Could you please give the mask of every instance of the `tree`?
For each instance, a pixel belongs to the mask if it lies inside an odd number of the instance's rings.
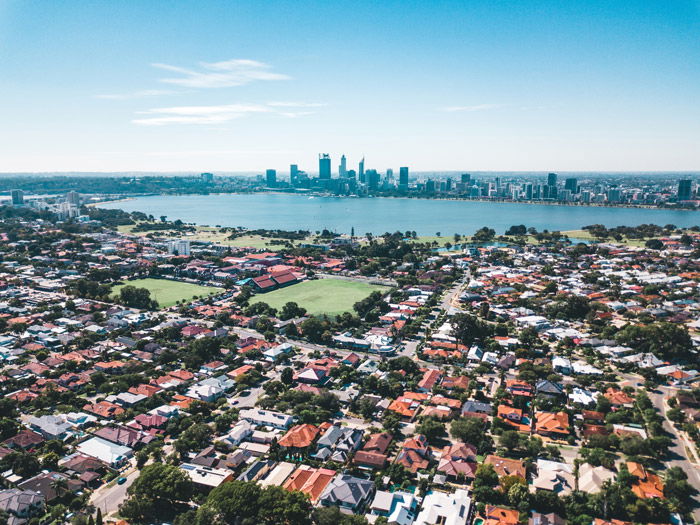
[[[645,242],[645,247],[654,250],[662,250],[664,249],[664,245],[662,241],[658,239],[650,239]]]
[[[299,317],[303,317],[306,313],[306,309],[300,306],[295,302],[290,301],[285,304],[282,309],[280,315],[280,319],[285,320],[291,319]]]
[[[459,418],[452,422],[450,429],[450,435],[454,438],[473,445],[477,447],[480,453],[485,452],[484,442],[488,443],[490,440],[485,432],[484,423],[481,419],[472,417]]]
[[[472,487],[474,496],[477,501],[488,503],[497,503],[499,498],[498,494],[495,488],[499,483],[499,478],[492,465],[488,464],[482,464],[477,467]]]
[[[277,486],[262,488],[254,482],[236,481],[225,483],[211,491],[205,503],[197,512],[196,524],[202,523],[263,524],[275,524],[298,525],[307,524],[311,506],[307,496],[299,492],[289,492]]]
[[[285,367],[282,371],[280,377],[281,382],[285,384],[286,385],[291,385],[293,382],[293,371],[291,367]]]
[[[640,352],[650,352],[663,359],[674,361],[681,361],[691,359],[693,344],[686,328],[682,325],[663,322],[656,322],[646,325],[627,325],[616,333],[615,338],[618,344],[629,346]]]
[[[368,523],[364,516],[351,514],[345,514],[340,511],[338,507],[317,507],[312,514],[312,523],[315,525],[365,525]]]
[[[178,508],[190,501],[193,493],[193,483],[187,474],[176,466],[162,463],[154,463],[143,468],[138,478],[131,484],[127,490],[129,497],[120,508],[120,514],[128,519],[141,522],[166,521],[171,518]]]
[[[149,290],[145,288],[139,288],[132,285],[126,285],[120,289],[119,295],[121,303],[128,307],[143,309],[155,309],[158,305],[157,301],[151,299]]]
[[[492,229],[485,226],[476,231],[472,238],[475,242],[487,242],[492,241],[496,234],[495,230]]]
[[[511,486],[507,492],[507,498],[510,505],[525,513],[529,508],[529,498],[530,494],[527,486],[523,483],[516,483]]]
[[[458,313],[453,316],[451,321],[452,327],[452,335],[461,343],[466,346],[471,346],[474,342],[479,341],[490,335],[491,329],[489,325],[471,314],[465,313]]]
[[[442,438],[445,434],[445,426],[443,423],[432,417],[427,417],[417,426],[416,430],[419,434],[423,434],[431,444],[434,444]]]
[[[519,447],[520,442],[520,438],[518,432],[511,430],[507,430],[501,434],[500,439],[500,445],[511,453]]]

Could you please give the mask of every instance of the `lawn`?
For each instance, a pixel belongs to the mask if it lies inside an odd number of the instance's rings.
[[[360,282],[337,279],[319,279],[304,282],[266,293],[255,295],[250,302],[264,302],[279,310],[288,302],[293,301],[305,308],[309,314],[314,315],[326,314],[330,316],[340,314],[352,310],[355,303],[363,299],[375,291],[388,292],[388,287],[368,284]]]
[[[164,279],[157,279],[147,278],[127,281],[123,284],[115,286],[113,290],[117,294],[122,286],[130,285],[140,288],[145,288],[149,290],[153,299],[157,300],[161,308],[166,308],[175,305],[178,300],[187,302],[191,300],[196,296],[210,295],[221,292],[222,288],[211,287]]]
[[[257,235],[243,235],[234,239],[228,239],[230,233],[214,226],[196,226],[196,232],[187,232],[173,236],[157,231],[149,232],[133,232],[134,225],[120,225],[116,228],[120,233],[136,235],[144,237],[149,233],[153,233],[158,236],[169,237],[175,239],[184,239],[192,241],[210,242],[226,246],[258,249],[271,250],[279,249],[283,247],[283,243],[272,243],[273,240],[281,241],[270,237],[264,237]],[[171,233],[173,231],[168,229],[167,233]],[[310,238],[305,240],[310,242]]]
[[[630,239],[623,237],[622,241],[618,241],[611,237],[604,240],[599,239],[595,237],[587,230],[570,230],[561,232],[569,237],[575,244],[577,239],[584,240],[629,246],[634,247],[644,247],[645,243],[647,239]]]

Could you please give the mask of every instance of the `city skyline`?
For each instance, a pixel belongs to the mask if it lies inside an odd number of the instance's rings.
[[[258,171],[266,166],[280,170],[319,151],[330,151],[336,172],[340,153],[345,153],[352,169],[365,154],[376,168],[410,166],[412,171],[689,171],[699,167],[700,109],[697,105],[700,65],[694,43],[700,21],[698,2],[675,2],[672,8],[652,2],[594,2],[502,4],[444,2],[437,6],[388,3],[379,6],[361,2],[348,8],[332,3],[206,3],[196,10],[161,2],[100,4],[57,2],[7,2],[0,4],[0,22],[4,84],[0,90],[6,124],[0,132],[0,172],[108,171]]]

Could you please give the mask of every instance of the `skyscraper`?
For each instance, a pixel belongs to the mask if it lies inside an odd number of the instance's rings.
[[[66,194],[66,202],[70,203],[71,205],[78,206],[80,205],[80,196],[79,192],[71,191]]]
[[[379,186],[380,176],[376,169],[371,169],[366,172],[368,188],[372,190],[376,190]]]
[[[364,156],[359,163],[358,176],[359,182],[364,183],[366,182],[364,165],[365,167],[365,161]]]
[[[578,192],[578,183],[577,178],[566,178],[565,181],[564,189],[569,191],[573,194],[579,193]]]
[[[557,173],[549,173],[547,179],[547,189],[548,187],[547,194],[545,198],[553,199],[557,199]]]
[[[347,168],[346,159],[345,155],[342,155],[341,158],[339,168],[339,177],[342,178],[346,178],[347,174]]]
[[[461,183],[468,186],[469,184],[470,186],[471,179],[471,175],[468,173],[464,173],[462,174],[461,175]]]
[[[403,189],[407,189],[408,188],[409,180],[409,168],[407,167],[400,167],[399,178],[399,187]]]
[[[267,169],[266,172],[266,183],[267,187],[273,188],[276,187],[277,183],[276,174],[276,170],[274,169]]]
[[[331,180],[331,160],[329,154],[319,154],[319,178],[322,180]]]
[[[293,186],[297,184],[298,182],[299,173],[298,166],[297,164],[291,164],[290,167],[290,182]]]
[[[11,191],[11,201],[13,206],[22,206],[24,203],[24,194],[23,190],[19,189],[15,189]]]
[[[679,180],[678,187],[678,201],[686,201],[692,199],[692,180],[689,179]]]

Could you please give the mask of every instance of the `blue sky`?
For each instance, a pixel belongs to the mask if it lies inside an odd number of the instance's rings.
[[[318,152],[331,152],[335,171],[341,152],[353,167],[363,154],[368,166],[383,170],[406,164],[415,170],[696,170],[700,168],[700,1],[667,0],[463,1],[400,2],[218,1],[64,1],[0,0],[0,171],[260,171],[272,167],[286,172],[289,162],[315,172]]]

